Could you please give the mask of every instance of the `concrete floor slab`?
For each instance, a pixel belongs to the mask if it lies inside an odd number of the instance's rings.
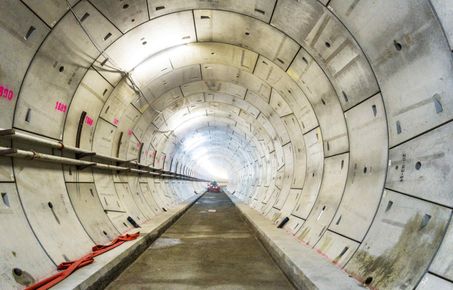
[[[109,290],[122,289],[295,289],[261,244],[256,238],[236,207],[224,193],[206,193],[172,226],[108,287]]]

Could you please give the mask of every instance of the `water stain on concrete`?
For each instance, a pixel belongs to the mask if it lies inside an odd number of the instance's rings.
[[[370,285],[373,289],[412,289],[417,283],[426,270],[426,266],[435,254],[442,240],[446,229],[447,221],[438,219],[434,215],[426,225],[426,216],[418,213],[406,223],[402,232],[397,242],[393,247],[386,250],[379,256],[371,255],[367,250],[361,249],[356,253],[352,261],[347,267],[348,272],[355,276],[362,278],[364,280],[372,278]]]

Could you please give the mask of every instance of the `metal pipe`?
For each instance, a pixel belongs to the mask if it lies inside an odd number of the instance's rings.
[[[87,167],[91,167],[104,170],[122,171],[126,171],[135,173],[140,174],[146,174],[154,176],[158,175],[160,176],[178,178],[172,174],[160,174],[150,171],[118,166],[87,161],[64,157],[46,154],[41,153],[33,151],[28,151],[24,150],[5,147],[0,146],[0,155],[4,156],[27,159],[32,160],[36,160],[46,162],[62,164],[78,166]],[[188,180],[187,177],[180,177],[180,179]]]
[[[106,170],[127,171],[142,174],[148,174],[154,176],[160,176],[178,178],[180,179],[185,178],[193,179],[199,181],[206,181],[185,175],[177,176],[179,175],[172,172],[159,169],[144,165],[134,162],[100,154],[90,151],[66,145],[59,141],[50,140],[42,137],[30,135],[14,129],[0,129],[0,137],[8,137],[14,139],[22,140],[49,147],[54,149],[71,151],[71,152],[89,155],[97,159],[101,159],[113,162],[134,166],[138,166],[145,170],[131,168],[113,165],[70,158],[57,156],[30,151],[5,147],[0,147],[0,152],[4,150],[3,156],[8,156],[20,158],[26,158],[34,160],[40,160],[55,163],[87,167],[92,167]]]
[[[70,146],[65,145],[61,142],[47,139],[40,137],[31,135],[18,131],[14,129],[0,129],[0,137],[9,137],[15,139],[32,142],[36,144],[47,146],[56,149],[63,150],[67,150],[72,152],[79,153],[89,154],[93,152],[78,148]]]
[[[7,156],[27,159],[34,160],[38,160],[45,161],[53,163],[57,163],[70,165],[83,166],[94,166],[97,164],[94,162],[92,162],[63,157],[45,154],[33,151],[27,151],[19,149],[15,149],[6,147],[0,147],[0,151],[11,151],[8,153],[4,153],[4,156]]]
[[[116,166],[108,164],[96,163],[96,166],[93,167],[106,170],[123,171],[130,171],[131,169],[132,168],[126,167]]]

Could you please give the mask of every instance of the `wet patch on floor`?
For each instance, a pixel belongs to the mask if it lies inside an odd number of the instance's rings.
[[[183,242],[179,239],[173,238],[159,238],[148,248],[151,249],[159,249],[166,248],[178,245],[182,243]]]

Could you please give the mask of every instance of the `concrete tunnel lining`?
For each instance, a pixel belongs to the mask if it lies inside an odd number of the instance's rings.
[[[0,134],[0,146],[74,159],[78,155],[69,149],[80,142],[80,150],[99,154],[81,159],[111,165],[163,170],[173,179],[125,171],[119,172],[16,158],[1,150],[0,165],[0,229],[9,234],[2,239],[0,266],[2,283],[8,289],[21,289],[23,282],[12,269],[22,269],[36,281],[53,273],[56,264],[82,256],[96,243],[106,243],[117,235],[132,229],[128,216],[143,224],[201,192],[209,175],[197,161],[201,158],[216,160],[229,174],[228,191],[275,224],[289,218],[280,237],[298,239],[301,248],[313,248],[325,263],[331,262],[361,282],[371,277],[368,287],[375,289],[453,289],[451,210],[453,206],[451,160],[453,88],[452,52],[453,8],[444,0],[384,1],[322,0],[263,0],[211,2],[199,1],[106,1],[102,0],[60,1],[5,0],[0,3],[1,24],[0,87],[0,129],[13,129],[30,137],[26,140]],[[185,152],[183,143],[197,134],[207,139]],[[61,141],[68,148],[60,150],[44,144]],[[186,180],[177,179],[176,174],[186,175]]]

